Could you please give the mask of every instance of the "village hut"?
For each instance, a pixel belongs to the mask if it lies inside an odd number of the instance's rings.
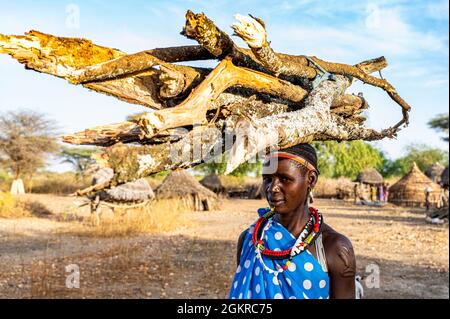
[[[355,185],[356,183],[350,181],[349,179],[341,178],[337,184],[336,187],[336,198],[344,200],[350,200],[354,199],[354,191]]]
[[[100,200],[107,202],[122,203],[136,203],[150,201],[154,199],[155,195],[151,187],[146,179],[142,178],[134,181],[125,183],[100,192],[98,195]],[[105,182],[109,180],[113,177],[114,173],[112,169],[106,167],[98,170],[93,176],[92,185],[93,185]]]
[[[200,180],[200,184],[205,187],[217,194],[225,194],[226,192],[225,188],[222,184],[217,174],[212,174],[207,176]]]
[[[440,184],[442,174],[445,169],[446,168],[438,163],[435,163],[426,169],[424,173],[429,178],[434,182],[438,184]]]
[[[177,170],[170,173],[155,191],[156,195],[156,199],[181,199],[188,208],[198,211],[207,211],[215,209],[219,206],[218,196],[213,192],[200,184],[197,180],[184,170]]]
[[[441,190],[440,186],[431,180],[423,173],[420,170],[414,162],[412,167],[408,174],[407,174],[396,183],[389,188],[389,202],[399,205],[404,206],[421,207],[425,206],[426,197],[425,190],[428,187],[430,191],[429,200],[431,205],[435,206],[439,201],[439,197]]]
[[[449,167],[447,166],[444,170],[441,175],[441,183],[442,187],[447,188],[449,188]]]
[[[357,186],[359,195],[358,197],[366,199],[372,198],[372,200],[376,200],[376,195],[371,194],[377,194],[373,191],[374,187],[375,189],[384,182],[382,175],[374,168],[367,168],[358,174],[355,182],[359,184]],[[352,185],[353,189],[356,186]],[[355,191],[352,192],[355,193]]]
[[[365,184],[374,185],[378,185],[383,183],[384,181],[382,176],[376,169],[372,168],[368,168],[358,174],[356,181]]]

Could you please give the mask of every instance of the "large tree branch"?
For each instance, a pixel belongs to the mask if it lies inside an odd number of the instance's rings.
[[[294,62],[290,63],[283,63],[279,57],[275,53],[270,46],[268,41],[264,24],[261,20],[250,17],[246,17],[241,15],[236,16],[240,23],[236,23],[232,26],[237,35],[241,37],[250,47],[257,58],[261,61],[263,65],[276,74],[296,75],[313,79],[316,75],[316,68],[309,66],[299,64]],[[356,78],[366,83],[380,88],[387,92],[390,97],[403,109],[403,121],[408,124],[408,114],[410,107],[398,94],[393,86],[385,80],[377,78],[368,74],[361,69],[365,65],[354,66],[338,63],[333,63],[321,60],[315,57],[310,57],[312,61],[328,72],[336,74],[351,76]]]
[[[153,174],[163,170],[192,167],[203,162],[212,160],[224,152],[231,154],[227,168],[227,172],[231,172],[233,168],[268,147],[276,149],[314,140],[327,140],[332,139],[341,140],[366,139],[373,140],[395,136],[396,129],[391,129],[380,132],[365,128],[359,125],[351,125],[341,117],[329,111],[332,100],[351,83],[348,78],[338,76],[336,82],[326,81],[310,94],[305,102],[306,107],[298,111],[290,112],[283,106],[278,107],[275,115],[266,109],[263,113],[248,117],[247,111],[259,110],[258,104],[245,107],[235,116],[228,116],[225,121],[229,122],[220,129],[214,126],[197,126],[179,140],[175,142],[156,145],[128,146],[117,144],[107,149],[110,164],[116,174],[109,183],[94,186],[78,192],[78,195],[84,195],[122,183]],[[238,105],[230,107],[231,111],[243,106],[239,101]],[[262,103],[255,100],[247,100],[249,104],[256,103]],[[232,145],[229,141],[233,141],[236,135],[236,142]],[[247,116],[242,115],[247,112]]]
[[[84,194],[137,179],[163,170],[193,166],[226,152],[229,157],[227,173],[257,153],[267,151],[267,147],[276,149],[314,140],[373,140],[395,136],[401,126],[408,121],[409,107],[387,81],[368,75],[387,66],[386,60],[381,58],[358,64],[354,66],[324,61],[314,57],[292,56],[274,52],[268,43],[264,24],[261,20],[248,18],[249,28],[243,31],[238,26],[233,29],[249,43],[250,50],[237,47],[229,36],[216,27],[204,14],[195,14],[188,10],[186,17],[185,35],[198,41],[202,45],[149,50],[128,55],[118,50],[98,46],[87,40],[56,37],[33,31],[21,37],[0,35],[0,53],[8,53],[29,68],[62,77],[96,91],[112,95],[128,102],[141,104],[157,110],[147,114],[134,121],[98,127],[64,137],[66,142],[109,146],[107,152],[115,176],[108,184],[95,186],[79,194]],[[355,78],[384,89],[403,108],[403,119],[391,128],[378,132],[360,125],[365,119],[360,113],[369,106],[362,96],[344,93]],[[214,70],[171,64],[174,62],[214,58],[222,60]],[[326,80],[317,85],[316,79],[323,72],[334,73],[336,81]],[[137,142],[142,146],[120,144]]]
[[[83,86],[115,97],[130,103],[139,104],[156,109],[171,107],[179,103],[179,99],[184,97],[188,93],[206,77],[210,70],[170,64],[167,62],[175,62],[216,58],[202,46],[189,46],[162,48],[144,51],[128,55],[121,51],[95,45],[91,41],[83,39],[57,37],[35,31],[31,31],[24,36],[5,36],[0,34],[0,52],[9,54],[27,67],[38,71],[69,79],[76,83],[85,82]],[[247,49],[237,48],[233,45],[232,52],[244,52],[234,56],[239,65],[249,65],[248,61],[254,64],[255,59],[252,52]],[[279,57],[287,63],[294,61],[298,63],[307,63],[303,56],[293,56],[277,53]],[[378,60],[365,65],[367,69],[380,70],[373,67],[383,65]],[[156,64],[160,66],[160,70],[153,68]],[[218,30],[221,35],[228,37],[224,33]]]
[[[225,173],[230,173],[242,163],[252,158],[261,152],[265,153],[268,148],[277,150],[301,143],[306,143],[318,139],[322,139],[327,136],[334,140],[351,140],[360,139],[377,140],[386,137],[393,137],[400,127],[394,127],[379,133],[375,131],[353,123],[349,123],[337,115],[330,112],[332,101],[352,83],[347,77],[337,76],[335,81],[324,81],[309,94],[305,102],[305,107],[300,110],[276,115],[253,121],[244,119],[240,122],[237,128],[237,140],[230,152]]]
[[[161,131],[173,128],[197,124],[205,124],[206,118],[206,112],[211,108],[211,102],[216,100],[221,93],[231,86],[242,86],[280,97],[284,99],[296,102],[300,102],[307,94],[303,89],[290,83],[262,73],[247,69],[234,66],[230,60],[224,59],[190,95],[185,101],[176,107],[165,109],[142,115],[137,123],[129,122],[116,124],[109,126],[102,126],[78,133],[73,136],[66,136],[65,141],[78,141],[83,140],[83,134],[86,138],[83,141],[90,140],[95,144],[101,143],[106,144],[122,140],[129,141],[128,137],[137,135],[142,139],[150,139]],[[96,137],[98,140],[92,141],[92,137]]]

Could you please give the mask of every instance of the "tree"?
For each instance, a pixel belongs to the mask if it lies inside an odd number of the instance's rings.
[[[443,140],[448,142],[449,140],[449,117],[448,113],[446,114],[440,114],[431,119],[428,123],[429,127],[434,129],[440,132],[442,132],[447,136],[442,137]]]
[[[222,156],[221,154],[220,161],[213,161],[208,163],[204,163],[197,166],[193,168],[195,171],[200,172],[205,175],[209,175],[214,174],[219,175],[223,175],[226,169],[226,161],[223,154]],[[252,162],[247,162],[243,163],[236,168],[230,175],[235,176],[247,176],[251,174],[257,176],[261,176],[262,164],[261,160],[257,159],[256,161]]]
[[[352,179],[356,178],[358,173],[367,168],[372,168],[381,169],[384,160],[384,156],[379,150],[365,142],[361,141],[343,142],[328,141],[324,142],[314,142],[313,145],[316,149],[318,157],[318,165],[322,176],[333,178],[343,177],[347,177]]]
[[[71,164],[75,170],[77,176],[83,176],[87,168],[91,165],[95,163],[95,160],[91,158],[92,155],[99,152],[97,148],[77,147],[62,147],[61,151],[59,155],[63,160],[62,162]]]
[[[270,37],[262,20],[251,16],[236,15],[237,22],[232,25],[234,33],[243,40],[249,48],[240,48],[227,33],[221,30],[203,13],[196,14],[188,9],[182,34],[201,45],[161,48],[128,54],[118,50],[97,45],[86,39],[63,38],[32,31],[23,36],[0,35],[0,53],[9,54],[30,69],[64,78],[70,82],[129,102],[146,106],[154,110],[141,116],[137,120],[93,127],[64,137],[65,142],[75,144],[107,146],[108,161],[115,173],[109,182],[90,187],[77,194],[87,194],[150,175],[163,170],[192,167],[208,159],[211,150],[220,148],[221,153],[230,153],[225,173],[229,173],[268,147],[283,148],[306,142],[330,140],[341,141],[363,140],[370,141],[394,137],[403,126],[408,124],[410,107],[387,80],[371,75],[387,66],[386,58],[381,57],[350,65],[325,61],[313,56],[289,55],[275,52],[270,45]],[[402,110],[402,118],[385,125],[385,129],[378,131],[367,127],[362,112],[370,106],[362,96],[346,93],[356,79],[385,91]],[[202,68],[174,63],[216,58],[219,62],[214,69]],[[173,149],[186,151],[191,157],[173,157]],[[225,143],[232,136],[238,137],[235,143]],[[178,129],[185,129],[177,138],[173,138]]]
[[[435,163],[439,163],[445,166],[448,166],[448,152],[438,149],[430,147],[424,144],[411,144],[406,147],[404,156],[393,161],[387,161],[383,173],[387,176],[402,176],[406,174],[410,169],[414,161],[423,172],[430,166]]]
[[[4,167],[9,170],[15,180],[19,180],[25,176],[29,176],[35,173],[37,169],[45,166],[45,161],[48,155],[58,151],[58,145],[56,141],[55,123],[51,120],[47,119],[44,115],[36,112],[22,110],[15,112],[8,112],[0,115],[0,163]]]

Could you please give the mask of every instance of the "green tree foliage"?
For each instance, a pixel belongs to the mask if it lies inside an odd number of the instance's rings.
[[[11,177],[10,176],[7,172],[8,171],[6,171],[2,169],[0,169],[0,183],[5,181],[9,181]]]
[[[387,161],[383,173],[387,176],[402,176],[406,174],[411,168],[413,162],[415,162],[422,171],[424,171],[430,166],[435,163],[440,163],[441,165],[448,166],[448,152],[438,149],[430,147],[424,144],[411,144],[405,148],[405,154],[404,156],[393,161]]]
[[[318,164],[321,175],[330,178],[347,177],[352,179],[356,178],[358,173],[367,168],[375,168],[380,170],[384,162],[384,157],[381,151],[370,145],[362,141],[342,142],[328,141],[325,142],[314,142],[313,145],[317,151],[318,159]]]
[[[226,161],[224,155],[220,156],[219,160],[201,164],[193,168],[195,171],[205,175],[210,175],[212,174],[221,175],[225,172],[226,166]],[[251,175],[260,176],[262,168],[262,162],[258,159],[255,163],[251,163],[247,162],[243,163],[229,175],[241,177]]]
[[[71,147],[63,146],[59,155],[62,159],[62,163],[68,163],[72,165],[74,169],[77,176],[79,177],[84,175],[84,173],[89,166],[96,162],[90,157],[94,154],[99,152],[98,148],[78,147]]]
[[[442,132],[447,136],[442,137],[442,139],[448,142],[449,140],[449,117],[448,113],[446,114],[440,114],[433,118],[428,122],[429,127],[430,127],[440,132]]]
[[[0,164],[12,174],[15,179],[32,175],[36,170],[45,166],[45,161],[48,156],[58,150],[58,145],[56,141],[55,123],[47,118],[42,114],[31,111],[6,112],[0,115]]]

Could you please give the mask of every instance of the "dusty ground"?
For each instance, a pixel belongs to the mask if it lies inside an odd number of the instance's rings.
[[[64,230],[77,221],[60,218],[62,213],[82,215],[87,211],[79,211],[73,203],[74,199],[49,195],[31,195],[32,199],[41,202],[53,214],[21,219],[0,219],[0,298],[222,298],[226,299],[235,269],[235,244],[238,236],[256,217],[256,208],[266,206],[264,200],[225,200],[221,211],[205,212],[193,212],[189,215],[194,226],[164,234],[142,235],[129,238],[97,238],[64,234]],[[325,221],[338,231],[342,232],[352,240],[357,257],[358,272],[362,276],[366,298],[449,298],[449,240],[448,225],[430,225],[425,223],[423,210],[408,210],[392,206],[381,208],[358,207],[346,202],[318,199],[315,204],[324,214]],[[72,264],[78,265],[80,270],[80,288],[66,288],[67,271],[65,267]],[[379,268],[380,281],[379,288],[368,288],[370,274],[374,274],[374,265]]]

